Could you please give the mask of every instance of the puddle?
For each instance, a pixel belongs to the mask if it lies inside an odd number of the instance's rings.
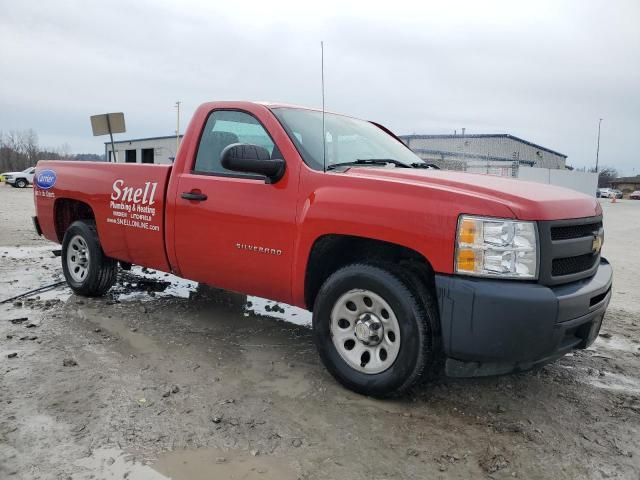
[[[640,394],[640,380],[624,375],[616,373],[606,372],[605,377],[599,377],[596,379],[589,379],[587,383],[597,388],[605,389],[633,394]]]
[[[57,244],[51,244],[46,246],[22,247],[12,247],[6,246],[0,247],[0,258],[23,259],[35,259],[41,257],[59,258],[53,255],[52,251],[61,249]]]
[[[171,297],[189,299],[193,298],[198,292],[198,283],[178,277],[174,275],[140,267],[134,266],[129,273],[124,293],[118,293],[116,297],[118,301],[123,302],[137,301],[150,302],[159,297],[162,298]],[[304,309],[254,296],[247,296],[243,315],[248,316],[252,314],[264,316],[281,320],[301,326],[310,327],[312,320],[312,314]],[[150,285],[143,282],[136,282],[136,277],[154,282],[162,286],[162,289],[151,288],[155,295],[150,295],[148,289]]]
[[[640,394],[640,379],[616,373],[606,371],[605,376],[591,377],[576,376],[576,379],[587,384],[597,388],[635,394]],[[576,368],[575,366],[569,365],[558,364],[559,367],[568,370],[580,371],[586,373],[586,368]],[[611,357],[603,357],[607,359]]]
[[[640,352],[640,343],[635,343],[623,337],[619,336],[614,336],[610,338],[598,337],[597,341],[587,350],[612,350],[632,352]]]
[[[0,301],[4,300],[37,288],[54,283],[63,279],[60,261],[52,252],[57,246],[52,244],[47,246],[35,247],[0,247]],[[70,294],[70,290],[65,286],[60,286],[48,291],[36,293],[28,299],[39,296],[41,300],[48,300],[57,299],[66,300]],[[22,262],[15,260],[31,260]]]
[[[175,297],[189,299],[197,289],[198,283],[167,273],[157,271],[137,266],[133,266],[129,272],[131,277],[136,277],[153,281],[163,286],[161,290],[154,291],[156,297]],[[153,301],[154,297],[150,296],[147,291],[141,289],[139,284],[135,282],[135,278],[131,278],[130,290],[125,293],[118,294],[116,298],[120,301],[128,301],[132,300],[141,301]]]
[[[370,410],[373,417],[378,414],[374,412],[383,412],[387,414],[398,415],[402,415],[408,412],[411,407],[406,400],[400,399],[378,399],[371,397],[364,397],[344,389],[334,397],[334,403],[341,405],[355,406],[362,411]]]
[[[197,450],[178,450],[163,454],[153,466],[156,471],[173,480],[209,480],[214,479],[237,480],[255,480],[259,479],[288,480],[295,480],[299,478],[295,471],[284,462],[274,457],[261,455],[253,456],[249,452],[227,451],[216,449],[201,449]]]
[[[247,299],[251,306],[246,307],[246,315],[252,314],[251,313],[283,320],[301,326],[310,327],[312,322],[312,315],[309,311],[293,306],[268,300],[260,297],[248,296]],[[275,305],[278,311],[272,310]]]
[[[248,452],[215,449],[179,450],[163,453],[154,464],[146,464],[136,460],[134,456],[118,448],[99,448],[92,451],[90,455],[74,462],[78,470],[68,478],[75,480],[97,479],[102,480],[121,479],[136,480],[206,480],[216,479],[235,480],[297,480],[300,476],[284,461],[275,457],[262,455],[253,456]]]
[[[198,283],[166,273],[134,265],[130,271],[122,271],[118,283],[112,291],[113,297],[121,303],[138,302],[152,302],[158,298],[170,298],[193,299],[198,293]],[[7,298],[63,279],[60,258],[53,255],[52,251],[60,247],[54,244],[45,246],[29,247],[0,247],[0,256],[14,260],[29,259],[34,260],[22,268],[11,268],[11,280],[0,281],[0,288]],[[254,296],[247,296],[243,311],[244,316],[257,315],[273,318],[306,327],[311,327],[311,313],[300,308]],[[62,286],[37,294],[41,300],[58,299],[65,301],[69,299],[72,293],[68,287]]]
[[[98,479],[102,480],[113,479],[121,480],[124,478],[131,480],[168,480],[170,478],[158,472],[149,466],[136,461],[133,456],[117,448],[100,448],[92,451],[91,455],[75,462],[75,466],[80,467],[85,471],[71,475],[72,480]]]
[[[78,309],[78,313],[83,319],[91,322],[99,326],[110,333],[118,336],[127,342],[135,350],[140,353],[154,353],[162,350],[150,337],[132,330],[125,322],[113,317],[109,318],[102,315],[95,315],[89,316],[84,309]]]

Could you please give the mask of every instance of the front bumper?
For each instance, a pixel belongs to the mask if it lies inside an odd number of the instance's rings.
[[[534,283],[471,278],[455,276],[436,275],[436,287],[441,321],[443,346],[447,359],[445,367],[447,375],[462,377],[500,374],[523,370],[554,360],[575,348],[587,348],[598,335],[603,317],[611,297],[612,269],[606,259],[601,259],[599,267],[592,277],[566,284],[550,287]]]

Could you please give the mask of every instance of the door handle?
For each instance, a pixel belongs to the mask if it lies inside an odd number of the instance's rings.
[[[190,191],[192,192],[184,192],[181,194],[181,198],[193,201],[204,201],[208,198],[206,194]]]

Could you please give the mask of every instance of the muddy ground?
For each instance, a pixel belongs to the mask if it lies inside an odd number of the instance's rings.
[[[406,399],[383,401],[362,397],[339,386],[321,366],[312,344],[306,312],[260,299],[220,291],[140,268],[122,275],[117,286],[107,297],[93,300],[75,296],[64,286],[21,301],[0,305],[0,478],[37,479],[325,479],[524,478],[529,479],[640,478],[640,249],[640,202],[624,201],[613,204],[603,201],[606,234],[605,251],[616,271],[614,296],[601,335],[592,348],[569,356],[534,373],[470,380],[438,379]],[[57,247],[37,237],[31,230],[32,192],[0,185],[0,300],[61,279],[60,259],[50,253]]]

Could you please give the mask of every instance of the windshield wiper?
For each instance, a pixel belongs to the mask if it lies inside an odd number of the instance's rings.
[[[410,166],[396,160],[392,159],[358,159],[354,161],[338,163],[332,164],[327,166],[327,170],[332,170],[341,167],[351,166],[358,165],[383,165],[392,164],[396,166],[396,168],[411,168]]]
[[[425,163],[427,162],[421,163],[419,163],[415,162],[417,163],[412,163],[410,166],[413,168],[432,169],[439,169],[441,168],[432,163]]]

